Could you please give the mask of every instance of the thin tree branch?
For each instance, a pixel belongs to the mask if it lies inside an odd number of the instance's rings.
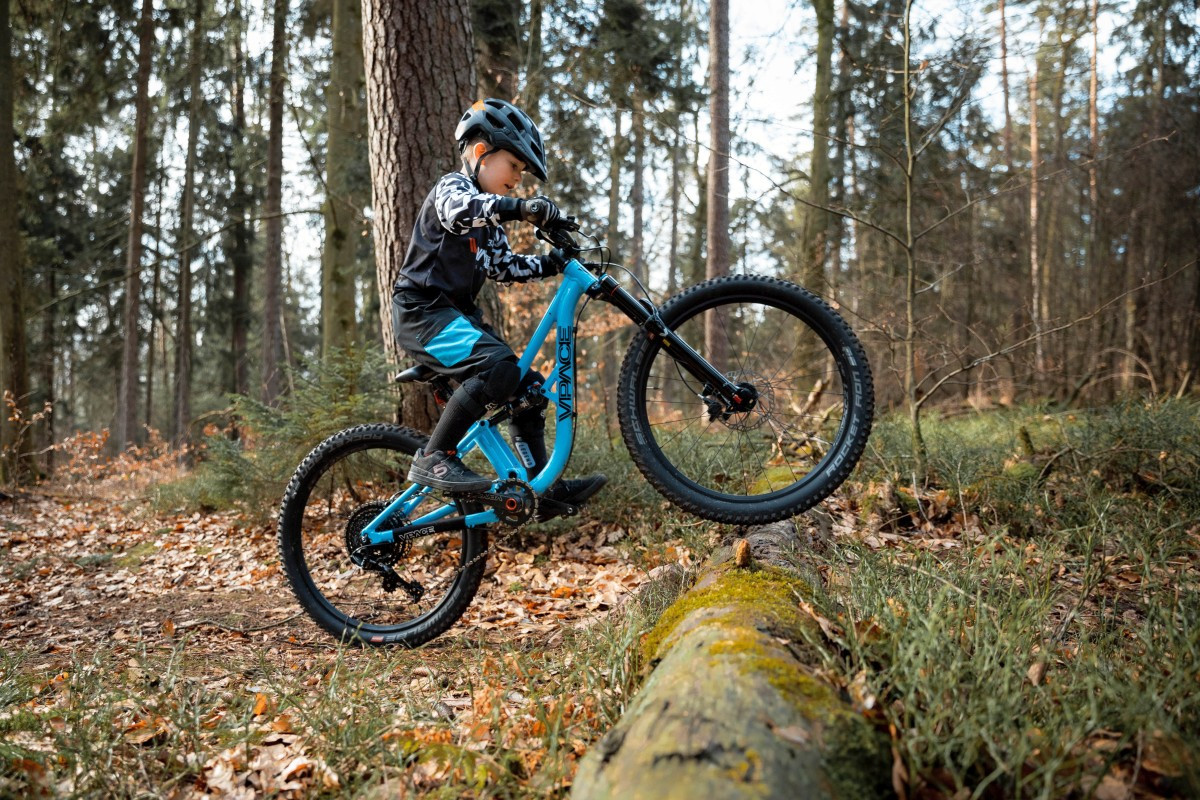
[[[1130,295],[1155,285],[1166,282],[1197,264],[1198,260],[1193,260],[1167,275],[1152,281],[1144,282],[1113,297],[1091,311],[1075,319],[1052,328],[1035,333],[1005,347],[979,357],[946,373],[916,400],[916,408],[920,408],[945,384],[953,378],[976,367],[1017,350],[1026,345],[1094,318],[1111,306]],[[925,381],[924,377],[918,384],[918,389]]]
[[[125,280],[129,273],[127,269],[107,280],[92,284],[59,296],[34,310],[31,316],[37,316],[65,300],[80,296]],[[167,252],[154,260],[138,267],[140,269],[151,267],[179,257],[185,249],[193,249],[205,242],[229,230],[238,224],[236,221],[227,224],[194,240],[186,247]],[[275,217],[285,217],[304,214],[323,214],[322,209],[304,209],[292,211],[282,212],[275,215],[264,215],[250,218],[248,221],[252,223]]]

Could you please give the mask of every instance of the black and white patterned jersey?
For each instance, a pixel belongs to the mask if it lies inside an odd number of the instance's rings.
[[[509,198],[481,192],[469,176],[459,172],[445,175],[435,185],[423,203],[415,223],[411,241],[393,291],[412,289],[433,290],[444,294],[466,314],[474,310],[476,297],[487,277],[499,282],[522,282],[546,276],[542,257],[513,254],[501,224],[500,206]]]

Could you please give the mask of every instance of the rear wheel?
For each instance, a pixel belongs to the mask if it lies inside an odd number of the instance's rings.
[[[682,368],[663,345],[661,337],[638,336],[630,345],[621,372],[618,409],[623,437],[636,465],[654,487],[685,510],[708,519],[742,525],[780,520],[810,508],[835,490],[848,476],[862,454],[871,426],[874,400],[872,378],[863,349],[848,324],[821,299],[793,283],[761,276],[729,276],[702,283],[669,300],[660,310],[664,323],[734,383],[746,386],[753,408],[730,412],[706,385]]]
[[[466,530],[432,534],[386,548],[364,561],[358,534],[409,484],[406,477],[414,452],[426,442],[426,435],[401,426],[378,424],[345,429],[317,446],[298,467],[286,490],[279,517],[279,542],[284,571],[301,606],[320,626],[339,638],[370,644],[399,644],[416,647],[443,633],[460,618],[477,591],[484,573],[487,539],[484,530]],[[397,584],[377,567],[385,562],[403,583]],[[391,520],[397,528],[407,521]]]

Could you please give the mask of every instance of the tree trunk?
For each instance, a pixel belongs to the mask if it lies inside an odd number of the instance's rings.
[[[634,89],[631,119],[631,130],[633,153],[633,169],[630,199],[632,210],[632,236],[629,266],[633,273],[643,281],[647,280],[643,261],[644,255],[645,154],[646,136],[644,102],[640,89]]]
[[[520,68],[518,52],[522,36],[520,25],[520,6],[505,0],[473,0],[471,4],[473,37],[475,45],[475,65],[479,97],[495,97],[514,102],[518,99],[518,75]],[[477,305],[482,309],[484,317],[504,336],[509,333],[504,304],[495,283],[486,282],[477,298]],[[531,35],[530,48],[527,54],[527,68],[541,59],[540,10],[531,8],[531,13],[537,12],[539,17],[530,20],[537,36]],[[538,123],[537,104],[539,95],[527,85],[519,104]],[[515,246],[520,246],[510,226],[510,240]],[[518,230],[517,236],[533,237]]]
[[[360,211],[363,205],[355,190],[353,167],[365,130],[365,111],[359,101],[363,80],[361,0],[334,0],[332,17],[333,49],[330,78],[326,93],[327,108],[326,199],[324,208],[325,240],[322,263],[322,357],[328,357],[333,350],[349,347],[357,340],[355,281],[357,253],[361,232]]]
[[[143,0],[139,25],[139,48],[135,106],[135,129],[132,166],[130,228],[127,247],[122,366],[113,442],[119,451],[136,441],[137,422],[140,335],[139,330],[143,218],[146,187],[147,132],[149,112],[148,86],[151,66],[151,54],[154,43],[152,0]]]
[[[1030,257],[1031,313],[1035,338],[1035,387],[1044,371],[1044,345],[1041,337],[1042,327],[1041,304],[1041,280],[1038,241],[1039,162],[1040,158],[1037,115],[1038,101],[1039,60],[1036,51],[1033,57],[1033,67],[1028,81],[1030,112],[1030,163],[1029,217]],[[1039,44],[1042,38],[1039,31]]]
[[[927,476],[927,452],[921,424],[921,406],[918,392],[920,381],[917,375],[916,350],[916,271],[913,191],[917,153],[913,139],[913,110],[912,103],[914,91],[911,68],[911,18],[912,0],[906,0],[903,17],[903,106],[904,152],[903,173],[905,193],[905,223],[903,248],[905,259],[905,307],[906,319],[904,345],[904,387],[910,419],[914,483],[924,483]]]
[[[1012,142],[1012,125],[1010,107],[1010,89],[1007,65],[1007,38],[1006,5],[1005,0],[999,0],[998,8],[1000,19],[999,41],[1004,124],[1002,142],[1004,157],[1007,170],[1007,179],[1011,181],[1013,169]]]
[[[624,134],[622,130],[624,115],[620,106],[614,108],[614,132],[610,151],[608,197],[608,214],[606,240],[611,262],[622,263],[622,252],[619,219],[619,210],[621,190],[621,175],[625,149]],[[606,433],[610,434],[617,421],[615,416],[617,379],[621,354],[619,331],[611,331],[602,335],[602,347],[601,380],[604,403]]]
[[[680,174],[681,140],[678,130],[675,130],[671,147],[671,163],[669,195],[670,199],[670,223],[668,265],[667,295],[672,296],[679,291],[679,277],[680,273],[678,261],[679,251],[678,245],[679,227],[681,178]]]
[[[6,394],[10,392],[18,408],[25,412],[29,390],[22,272],[24,264],[22,242],[18,218],[18,192],[14,145],[14,84],[9,3],[0,1],[0,242],[5,243],[0,248],[0,485],[21,478],[21,461],[30,448],[29,437],[21,437],[5,400]]]
[[[800,643],[809,624],[796,603],[811,595],[810,585],[789,569],[782,554],[803,549],[790,522],[755,529],[746,539],[751,561],[742,568],[730,559],[730,547],[722,548],[700,574],[692,588],[664,612],[655,628],[645,637],[642,653],[652,672],[615,726],[585,754],[572,785],[573,800],[598,800],[602,798],[881,797],[890,794],[890,756],[886,740],[863,717],[843,704],[836,690],[822,684],[797,658],[792,643]]]
[[[709,48],[710,58],[709,73],[710,93],[710,150],[707,180],[707,244],[706,277],[710,279],[728,274],[730,258],[729,213],[729,85],[729,11],[728,0],[712,0],[710,12]],[[710,314],[706,314],[705,339],[705,357],[720,371],[725,371],[726,344]]]
[[[433,185],[441,175],[458,167],[453,133],[463,109],[470,103],[476,87],[472,55],[472,29],[468,0],[442,0],[423,4],[391,3],[386,0],[363,0],[364,50],[367,88],[369,146],[373,195],[375,250],[383,341],[390,358],[397,364],[402,356],[393,333],[391,293],[409,243],[417,211]],[[399,416],[405,424],[429,430],[438,415],[429,391],[405,387]]]
[[[164,204],[164,181],[165,171],[162,165],[162,148],[159,148],[156,167],[157,183],[154,232],[155,240],[155,254],[151,301],[150,328],[148,337],[147,378],[145,408],[145,427],[150,430],[153,426],[155,351],[156,338],[162,340],[162,353],[163,385],[167,384],[167,363],[165,317],[160,300],[162,257],[162,215]]]
[[[251,244],[253,233],[249,220],[251,199],[244,175],[247,169],[245,152],[246,113],[245,109],[246,63],[243,48],[245,22],[239,0],[233,0],[232,13],[234,18],[233,43],[232,108],[233,122],[231,138],[234,149],[233,168],[233,188],[230,212],[233,221],[231,262],[233,271],[233,292],[230,325],[230,356],[232,371],[230,391],[245,396],[250,392],[247,343],[250,320],[250,279],[252,268]]]
[[[56,332],[57,326],[56,306],[58,297],[58,279],[54,270],[50,270],[47,276],[47,291],[46,306],[42,312],[42,346],[46,353],[42,360],[41,378],[43,386],[43,403],[52,412],[45,415],[42,424],[40,449],[44,452],[43,471],[45,475],[53,475],[55,467],[55,451],[52,446],[55,442],[55,412],[56,397],[55,376],[59,352]]]
[[[264,298],[264,318],[261,397],[264,403],[273,407],[281,393],[282,351],[282,221],[281,210],[283,111],[287,64],[286,24],[288,9],[287,0],[274,0],[272,58],[269,82],[269,122],[265,209]]]
[[[191,417],[191,365],[193,337],[191,324],[192,300],[193,221],[195,192],[194,183],[202,97],[200,91],[202,64],[200,49],[203,39],[203,0],[195,0],[189,59],[190,91],[188,144],[186,153],[184,183],[180,219],[180,272],[178,294],[175,354],[173,440],[176,446],[183,446],[189,441]]]
[[[812,102],[813,112],[813,145],[811,159],[809,198],[814,207],[806,208],[802,244],[802,274],[798,276],[802,284],[814,290],[820,290],[825,281],[825,265],[830,214],[822,209],[829,205],[829,186],[831,175],[829,156],[829,136],[833,126],[832,83],[832,59],[834,24],[833,0],[813,0],[817,23],[816,71]]]

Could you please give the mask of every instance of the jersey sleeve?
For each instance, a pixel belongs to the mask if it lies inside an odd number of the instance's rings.
[[[499,195],[479,192],[469,178],[461,173],[451,173],[439,180],[434,193],[434,205],[441,225],[452,234],[465,235],[473,228],[482,227],[498,227],[501,223],[498,204],[502,199]]]
[[[482,262],[490,279],[502,283],[522,283],[537,278],[547,277],[543,267],[543,259],[539,256],[520,255],[512,252],[503,229],[498,227],[490,232],[485,242]]]

